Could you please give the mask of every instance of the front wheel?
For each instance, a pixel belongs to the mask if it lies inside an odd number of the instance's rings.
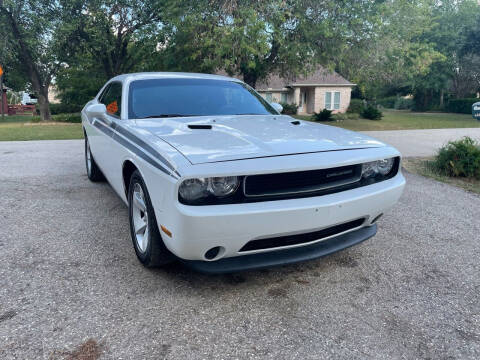
[[[158,227],[155,215],[146,186],[138,170],[136,170],[131,176],[128,195],[129,209],[129,218],[131,235],[136,254],[141,263],[147,267],[154,267],[164,265],[173,261],[173,256],[165,246],[161,237]]]

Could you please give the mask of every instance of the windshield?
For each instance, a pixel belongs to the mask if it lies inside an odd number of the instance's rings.
[[[195,79],[149,79],[147,80],[137,80],[132,82],[129,87],[129,118],[169,117],[186,116],[232,115],[259,115],[278,114],[271,105],[252,89],[243,83],[225,80]]]

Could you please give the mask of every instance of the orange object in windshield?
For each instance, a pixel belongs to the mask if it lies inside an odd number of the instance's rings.
[[[106,107],[108,112],[112,114],[116,114],[118,111],[118,106],[117,101],[114,101],[111,103]]]

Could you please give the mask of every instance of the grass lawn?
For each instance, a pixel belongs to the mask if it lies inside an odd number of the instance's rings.
[[[35,140],[48,140],[71,139],[79,139],[83,138],[83,134],[81,124],[79,123],[54,122],[44,123],[38,122],[37,118],[29,116],[9,116],[4,118],[4,122],[0,116],[0,141],[12,141]]]
[[[473,119],[471,115],[465,114],[443,113],[416,113],[409,111],[384,111],[384,117],[378,121],[364,119],[342,120],[323,123],[325,124],[335,126],[351,130],[358,131],[391,130],[418,129],[458,128],[469,128],[480,127],[480,121]],[[310,120],[310,116],[295,115],[296,118],[304,120]]]
[[[471,178],[451,177],[440,174],[432,170],[428,165],[428,161],[430,161],[434,158],[402,158],[402,164],[405,169],[410,172],[437,180],[451,185],[456,186],[475,193],[480,194],[480,180],[475,179]]]
[[[480,121],[473,119],[470,115],[445,113],[415,113],[408,111],[385,111],[383,120],[377,121],[362,119],[354,119],[325,122],[325,124],[336,126],[356,131],[382,130],[423,129],[446,128],[459,128],[480,127]],[[39,120],[39,117],[25,116],[8,116],[3,119],[0,116],[0,141],[35,140],[78,139],[83,138],[81,124],[76,121],[80,121],[79,114],[61,114],[52,116],[53,122],[43,123]],[[310,116],[303,116],[297,115],[296,118],[306,120],[310,120]]]

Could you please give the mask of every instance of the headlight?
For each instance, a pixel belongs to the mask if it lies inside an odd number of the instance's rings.
[[[235,176],[229,176],[228,177],[196,178],[184,180],[179,187],[179,194],[181,199],[187,203],[195,202],[198,200],[212,196],[219,198],[227,197],[235,193],[239,186],[240,182],[239,178]]]
[[[394,158],[388,158],[390,159],[385,159],[377,161],[378,172],[382,175],[387,175],[392,170],[394,163]]]
[[[179,193],[182,198],[188,201],[194,201],[204,197],[208,196],[209,192],[208,191],[208,179],[204,178],[195,178],[191,179],[184,180],[179,188]]]
[[[211,193],[217,197],[225,197],[230,195],[234,193],[237,189],[239,185],[239,181],[238,177],[234,176],[227,177],[215,177],[209,179],[209,189]]]
[[[370,178],[374,177],[379,174],[383,176],[387,175],[391,172],[394,165],[394,158],[390,158],[386,159],[382,159],[382,160],[365,163],[362,166],[362,178]]]

